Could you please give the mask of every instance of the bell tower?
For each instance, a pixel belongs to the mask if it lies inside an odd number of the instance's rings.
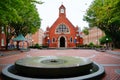
[[[59,7],[59,17],[66,17],[66,9],[63,4]]]

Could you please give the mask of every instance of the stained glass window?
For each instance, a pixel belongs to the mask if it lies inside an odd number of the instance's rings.
[[[69,33],[69,29],[66,25],[62,24],[61,24],[57,27],[56,32],[57,33]]]

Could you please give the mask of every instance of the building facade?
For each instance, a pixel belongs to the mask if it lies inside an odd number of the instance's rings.
[[[5,31],[4,28],[5,27],[0,27],[0,49],[4,48],[6,44],[6,39],[5,32],[3,31]]]
[[[28,43],[27,43],[24,41],[23,41],[19,43],[19,47],[23,47],[24,44],[24,47],[31,46],[35,45],[36,44],[42,45],[43,41],[44,31],[41,29],[40,29],[34,34],[29,34],[26,36],[24,37],[26,38]],[[0,27],[0,50],[5,48],[6,44],[6,36],[4,30],[5,32],[4,27]],[[11,40],[14,38],[14,35],[10,41],[8,46],[12,45],[16,46],[16,41]]]
[[[65,48],[76,47],[76,45],[81,44],[83,44],[83,40],[80,34],[81,32],[80,33],[80,29],[77,25],[76,27],[70,22],[66,16],[66,7],[65,9],[64,5],[61,5],[59,8],[59,16],[56,21],[55,21],[51,27],[47,27],[45,32],[44,35],[45,35],[44,38],[43,45],[46,45],[52,48],[56,48],[65,47]]]
[[[88,44],[92,42],[92,43],[96,45],[100,45],[99,39],[105,35],[103,31],[96,27],[92,27],[94,28],[90,28],[89,31],[88,29],[89,33],[90,34],[86,35],[83,33],[83,44]]]
[[[36,44],[42,45],[43,42],[44,32],[41,28],[34,34],[28,34],[25,38],[28,40],[29,46],[34,46]]]

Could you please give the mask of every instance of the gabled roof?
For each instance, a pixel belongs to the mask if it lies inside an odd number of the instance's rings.
[[[75,27],[69,20],[66,16],[63,16],[63,13],[62,15],[57,18],[57,19],[52,25],[49,29],[49,31],[54,30],[52,29],[56,27],[60,24],[64,24],[68,26],[69,28],[72,27],[72,29],[75,29]],[[65,9],[64,5],[62,4],[59,8],[59,9],[64,8]],[[59,14],[60,14],[60,13],[59,12]],[[64,12],[64,14],[65,14],[65,13]]]
[[[63,4],[58,8],[61,9],[59,8],[64,8],[65,9],[64,5]]]
[[[21,34],[19,34],[15,39],[14,37],[13,41],[26,41],[27,39]]]
[[[60,18],[59,16],[55,22],[54,22],[50,28],[50,30],[54,27],[56,27],[60,24],[62,23],[67,25],[68,24],[70,25],[68,27],[70,28],[71,27],[75,29],[75,26],[70,22],[68,18],[62,18],[64,17]],[[63,19],[65,20],[63,21],[62,19]],[[56,24],[57,22],[57,26]]]

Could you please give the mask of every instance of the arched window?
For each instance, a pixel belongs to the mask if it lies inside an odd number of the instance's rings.
[[[71,44],[73,40],[72,41],[72,36],[70,39]]]
[[[54,39],[53,37],[52,42],[55,42],[55,38]]]
[[[66,25],[62,24],[60,24],[56,29],[56,33],[69,33],[69,29]]]

